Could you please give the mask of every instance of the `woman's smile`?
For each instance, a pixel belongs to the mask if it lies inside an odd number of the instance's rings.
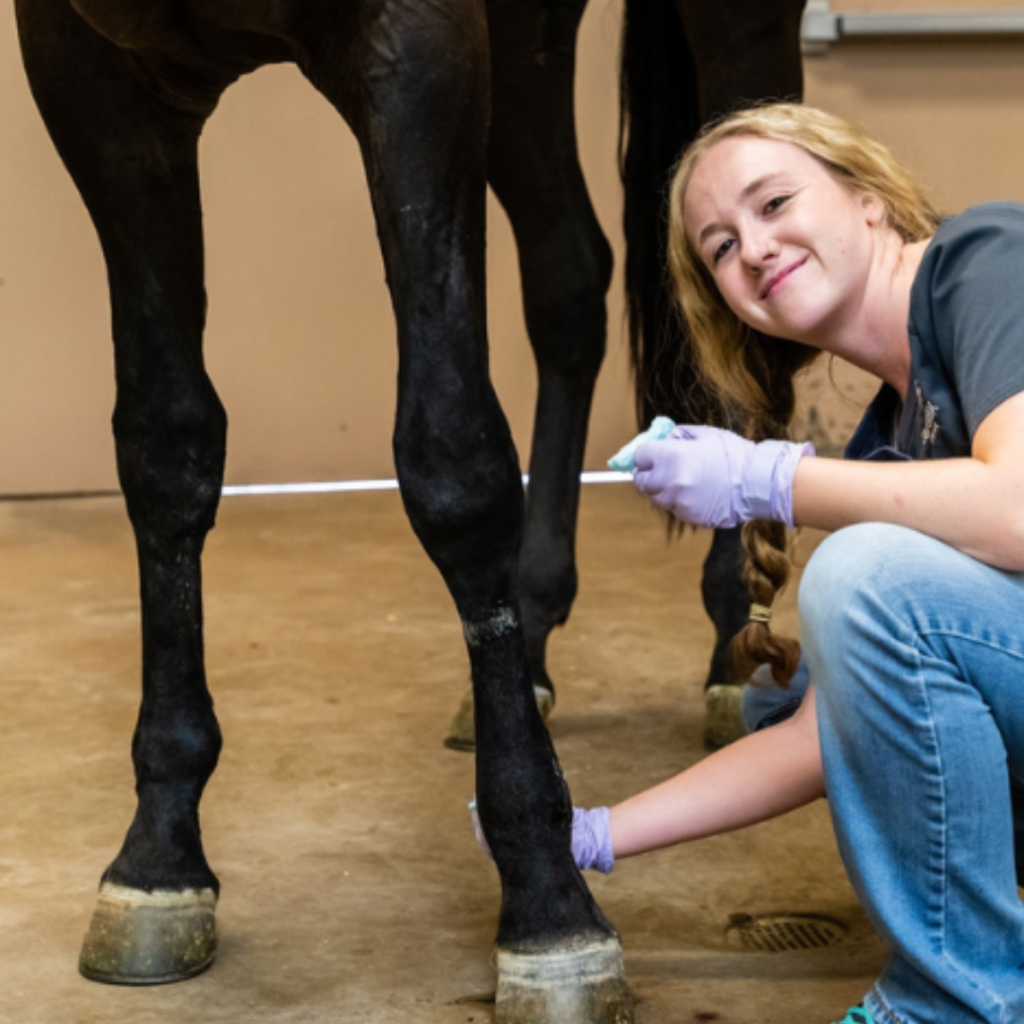
[[[795,261],[777,272],[771,277],[763,288],[759,296],[762,301],[767,299],[776,291],[778,287],[796,271],[803,267],[809,258],[809,254],[800,259]]]

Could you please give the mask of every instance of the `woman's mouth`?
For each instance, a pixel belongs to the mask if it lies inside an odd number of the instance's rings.
[[[783,268],[774,274],[767,282],[761,292],[760,297],[761,300],[768,298],[778,285],[807,262],[809,256],[805,255],[803,258]]]

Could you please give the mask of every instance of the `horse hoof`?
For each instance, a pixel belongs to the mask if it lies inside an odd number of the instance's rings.
[[[475,740],[474,699],[471,687],[464,696],[449,726],[448,732],[444,739],[444,745],[450,749],[468,752],[475,752]],[[533,689],[542,720],[547,720],[554,706],[555,700],[553,692],[536,684]]]
[[[216,946],[215,923],[216,894],[210,889],[149,893],[104,882],[101,888],[97,906],[82,946],[79,965],[81,974],[91,980],[110,984],[131,985],[157,985],[189,979],[207,969],[213,962]]]
[[[621,949],[617,939],[606,940],[537,953],[520,953],[498,950],[495,1024],[633,1024],[632,1001],[626,983]]]
[[[742,705],[743,687],[738,685],[728,685],[716,684],[705,689],[705,714],[703,738],[705,745],[712,750],[726,746],[745,735],[747,731],[742,716]]]

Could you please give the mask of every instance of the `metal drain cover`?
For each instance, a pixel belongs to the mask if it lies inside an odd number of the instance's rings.
[[[768,952],[787,952],[819,949],[834,946],[843,940],[847,933],[847,927],[840,922],[819,915],[778,913],[755,916],[744,914],[732,914],[725,935],[729,945],[749,951]]]

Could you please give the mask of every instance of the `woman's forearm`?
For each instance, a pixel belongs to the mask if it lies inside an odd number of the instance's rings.
[[[793,719],[741,739],[711,755],[684,772],[611,808],[610,827],[614,856],[618,858],[745,827],[795,809],[824,795],[824,787],[812,686]]]
[[[1024,490],[1010,487],[998,473],[976,460],[967,458],[911,462],[856,462],[824,458],[804,460],[797,472],[793,494],[794,517],[797,524],[830,532],[859,522],[876,521],[907,527],[929,535],[988,564],[1011,571],[1024,570],[1024,524],[1020,515]]]
[[[793,479],[793,511],[796,524],[831,531],[860,522],[873,521],[903,526],[925,533],[990,565],[1010,571],[1024,571],[1024,467],[1017,453],[1017,440],[1024,429],[1024,395],[1017,395],[998,406],[983,422],[975,434],[972,457],[890,462],[855,462],[825,458],[802,458]]]

